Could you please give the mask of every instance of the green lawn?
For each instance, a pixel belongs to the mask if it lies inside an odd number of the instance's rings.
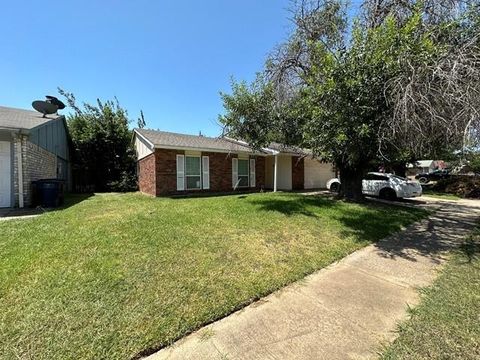
[[[480,229],[475,234],[469,237],[461,249],[454,255],[432,287],[424,290],[422,302],[417,308],[413,309],[411,319],[400,326],[399,337],[384,353],[383,359],[480,359]]]
[[[317,197],[306,197],[296,194],[278,194],[267,193],[216,197],[172,199],[155,199],[138,194],[99,195],[88,198],[72,197],[72,205],[64,210],[51,212],[34,219],[0,223],[0,358],[45,359],[127,359],[163,346],[211,321],[220,318],[269,293],[341,258],[355,250],[379,239],[426,215],[426,211],[383,205],[358,205]]]

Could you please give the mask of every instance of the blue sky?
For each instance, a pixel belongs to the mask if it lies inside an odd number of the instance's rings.
[[[218,91],[229,91],[231,77],[240,80],[251,80],[261,68],[268,52],[277,44],[285,40],[291,26],[288,19],[288,0],[232,0],[176,1],[172,0],[152,1],[143,0],[129,1],[38,1],[6,1],[2,3],[2,13],[0,47],[0,105],[30,109],[32,100],[43,99],[46,94],[56,95],[58,86],[75,94],[78,100],[92,102],[97,98],[108,99],[117,96],[121,104],[128,109],[131,118],[136,119],[141,108],[144,112],[148,127],[170,131],[196,134],[201,130],[205,135],[218,136],[220,129],[215,123],[223,108]]]

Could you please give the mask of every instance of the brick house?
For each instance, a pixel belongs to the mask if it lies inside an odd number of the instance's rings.
[[[280,144],[272,144],[267,148],[256,151],[243,142],[223,137],[216,138],[142,129],[135,129],[133,138],[138,160],[138,181],[140,191],[154,196],[158,196],[204,192],[223,192],[271,190],[292,190],[325,188],[327,180],[335,176],[331,165],[319,161],[311,157],[308,152],[297,148],[287,147]]]
[[[54,178],[65,180],[69,184],[70,165],[69,138],[65,118],[54,114],[44,118],[39,112],[5,107],[0,106],[0,207],[22,207],[31,205],[31,182],[39,179]]]

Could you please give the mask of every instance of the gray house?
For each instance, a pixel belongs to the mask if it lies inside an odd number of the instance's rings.
[[[31,205],[32,189],[31,183],[35,180],[49,178],[58,178],[66,181],[68,189],[70,186],[70,165],[69,136],[64,116],[51,115],[44,118],[40,113],[34,111],[4,107],[0,106],[0,207],[23,207]]]

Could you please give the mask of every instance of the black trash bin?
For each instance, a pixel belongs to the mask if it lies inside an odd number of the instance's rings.
[[[57,179],[43,179],[32,182],[33,202],[34,205],[49,208],[57,207],[63,204],[64,198],[64,181]]]

